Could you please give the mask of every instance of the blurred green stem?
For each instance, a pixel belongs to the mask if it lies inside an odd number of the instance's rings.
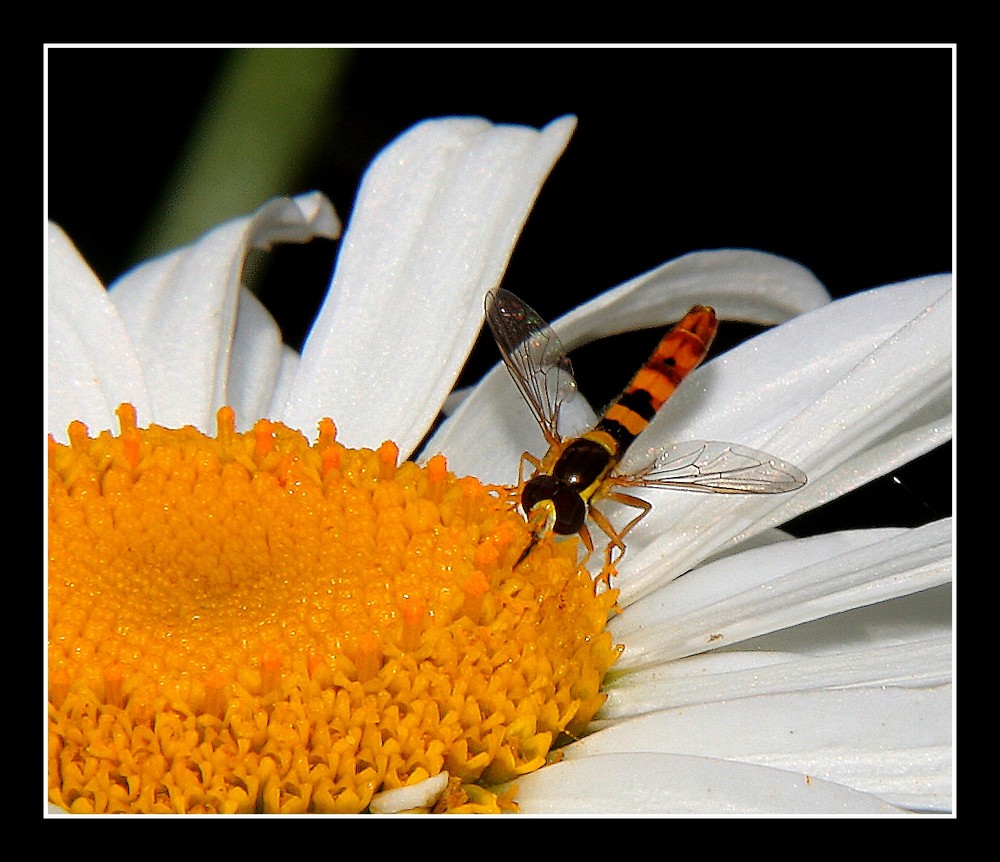
[[[220,222],[254,210],[271,196],[306,191],[299,187],[317,144],[336,120],[337,93],[352,53],[349,49],[313,48],[234,49],[224,62],[172,176],[138,243],[136,261],[188,242]]]

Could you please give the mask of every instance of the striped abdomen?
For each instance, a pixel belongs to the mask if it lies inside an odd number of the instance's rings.
[[[613,443],[612,459],[616,462],[662,406],[671,396],[684,378],[704,359],[716,334],[718,323],[714,309],[706,306],[695,306],[670,330],[664,335],[650,357],[617,400],[607,409],[593,431],[583,436],[605,444],[609,441],[602,435],[609,435]]]

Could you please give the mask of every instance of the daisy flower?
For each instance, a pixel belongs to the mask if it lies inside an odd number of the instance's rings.
[[[605,294],[553,323],[567,349],[614,332],[674,322],[694,302],[713,304],[722,318],[781,324],[696,370],[630,449],[623,470],[676,439],[728,440],[775,453],[809,474],[805,488],[772,498],[662,493],[633,532],[612,591],[595,590],[574,563],[574,542],[548,542],[512,573],[525,523],[479,483],[512,483],[522,451],[541,453],[542,436],[502,366],[487,375],[417,454],[480,329],[485,291],[495,287],[540,185],[572,133],[571,117],[538,131],[458,118],[420,124],[382,152],[364,178],[327,297],[300,355],[283,345],[275,322],[239,280],[248,249],[338,234],[338,219],[320,194],[272,201],[251,216],[224,224],[193,245],[141,265],[105,290],[61,230],[50,227],[48,269],[50,485],[49,798],[62,811],[285,811],[510,810],[532,813],[884,813],[951,808],[951,526],[948,520],[913,529],[873,529],[794,539],[774,528],[888,471],[951,438],[951,281],[944,275],[883,287],[833,303],[810,272],[772,254],[732,250],[687,255]],[[325,603],[313,578],[318,571],[330,594],[347,582],[375,617]],[[577,397],[562,431],[582,430],[594,415]],[[333,488],[345,497],[333,516],[319,500]],[[283,590],[263,582],[281,559]],[[403,579],[382,594],[396,568]]]

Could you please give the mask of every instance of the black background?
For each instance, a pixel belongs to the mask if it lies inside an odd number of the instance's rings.
[[[953,269],[953,52],[946,48],[684,48],[368,48],[356,50],[330,115],[337,117],[296,187],[273,190],[279,194],[322,189],[346,221],[361,174],[377,151],[407,127],[427,117],[457,114],[537,126],[569,112],[579,117],[578,129],[538,199],[503,282],[550,320],[590,297],[688,251],[724,247],[755,248],[787,256],[809,267],[836,297],[892,282]],[[135,263],[138,231],[160,193],[226,51],[219,49],[57,49],[48,50],[48,216],[65,228],[105,284]],[[902,484],[886,478],[797,521],[795,532],[853,526],[918,524],[951,513],[952,473],[950,445],[894,472]],[[328,285],[336,244],[316,241],[305,249],[279,250],[261,293],[291,345],[299,345]],[[650,335],[573,353],[582,390],[598,404],[617,393],[656,338]],[[473,383],[496,359],[495,348],[482,338],[462,382]],[[297,286],[292,304],[284,302],[289,278],[316,286],[313,301]],[[719,339],[745,337],[752,330],[732,324]]]

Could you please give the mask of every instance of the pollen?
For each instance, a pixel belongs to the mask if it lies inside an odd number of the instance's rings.
[[[395,809],[451,812],[516,810],[516,778],[551,761],[554,747],[582,732],[605,699],[600,684],[620,652],[604,626],[615,609],[616,591],[598,592],[586,570],[577,565],[574,542],[543,541],[515,567],[532,534],[504,497],[470,477],[456,478],[439,455],[423,466],[399,460],[396,445],[354,451],[339,444],[331,420],[320,423],[317,443],[279,423],[262,420],[250,431],[237,433],[232,409],[220,409],[214,437],[193,428],[138,427],[134,408],[119,407],[120,434],[104,431],[93,438],[79,421],[69,425],[67,446],[48,440],[48,773],[50,802],[74,813],[355,813]]]

